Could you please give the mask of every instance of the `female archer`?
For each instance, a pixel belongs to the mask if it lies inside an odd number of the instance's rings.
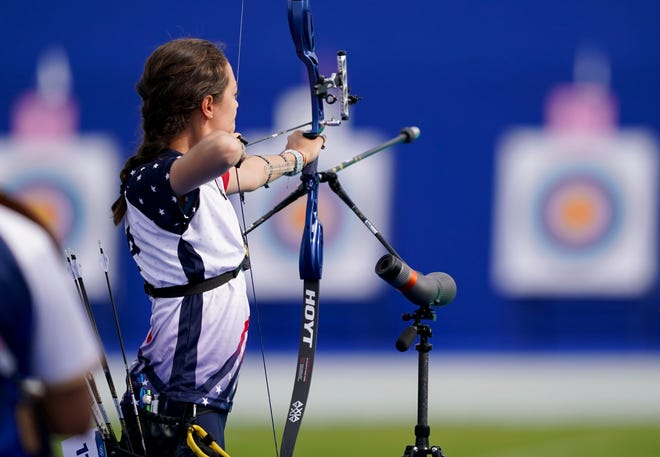
[[[316,159],[324,142],[324,138],[308,139],[299,130],[289,135],[285,151],[274,155],[247,157],[243,140],[235,128],[237,109],[237,85],[232,68],[221,50],[209,41],[188,38],[170,41],[157,48],[147,60],[137,90],[141,98],[143,140],[135,155],[128,159],[121,173],[121,193],[112,206],[114,222],[118,225],[123,221],[131,254],[145,283],[145,289],[151,301],[150,329],[131,368],[132,390],[140,397],[141,417],[158,422],[159,418],[175,418],[184,423],[193,421],[209,433],[224,447],[224,428],[236,388],[238,375],[245,351],[249,320],[249,308],[243,271],[247,263],[245,244],[236,215],[227,195],[240,191],[252,191],[282,176],[299,173],[305,164]],[[184,434],[179,433],[174,441],[161,442],[144,427],[148,455],[151,447],[158,447],[158,455],[189,455]],[[134,417],[129,388],[123,402],[126,418]],[[132,448],[141,449],[140,436],[131,436]]]

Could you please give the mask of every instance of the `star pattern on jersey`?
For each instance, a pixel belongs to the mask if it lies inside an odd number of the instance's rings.
[[[186,229],[197,209],[199,202],[199,191],[195,190],[186,195],[181,199],[177,198],[169,185],[170,169],[172,163],[180,157],[179,153],[170,150],[161,155],[155,162],[142,166],[135,170],[131,171],[131,177],[127,182],[125,194],[128,201],[138,208],[143,214],[157,225],[165,230],[175,233],[182,233]]]

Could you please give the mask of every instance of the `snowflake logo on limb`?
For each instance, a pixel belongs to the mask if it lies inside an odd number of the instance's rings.
[[[299,421],[302,417],[304,406],[303,402],[297,401],[293,403],[292,403],[288,419],[291,422],[295,422]]]

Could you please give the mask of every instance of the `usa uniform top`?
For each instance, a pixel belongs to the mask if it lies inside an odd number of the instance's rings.
[[[126,234],[131,254],[144,280],[156,288],[185,285],[213,277],[234,269],[241,263],[245,255],[245,249],[236,214],[226,194],[228,175],[205,184],[178,199],[170,186],[169,171],[172,165],[182,154],[168,148],[157,159],[134,170],[126,183],[124,194],[127,204],[125,223]],[[249,308],[243,272],[222,286],[202,293],[172,298],[151,298],[150,331],[138,350],[138,356],[132,367],[132,375],[144,374],[144,383],[155,392],[173,401],[190,402],[227,411],[231,409],[239,371],[244,355],[249,322]]]
[[[22,456],[16,430],[14,411],[19,395],[17,382],[27,378],[38,379],[50,385],[63,384],[82,376],[98,363],[100,350],[88,320],[76,295],[73,279],[67,275],[63,254],[59,256],[51,239],[40,226],[26,217],[0,204],[0,290],[2,294],[0,301],[0,456]]]

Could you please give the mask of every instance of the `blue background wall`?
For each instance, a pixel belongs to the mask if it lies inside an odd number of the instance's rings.
[[[389,239],[411,266],[423,272],[446,270],[456,279],[460,292],[454,303],[438,312],[439,322],[434,325],[436,347],[449,350],[660,350],[659,288],[636,300],[509,300],[497,294],[489,279],[494,153],[499,136],[513,125],[542,125],[544,100],[551,87],[571,80],[576,51],[584,44],[597,46],[609,56],[612,74],[611,88],[620,101],[620,126],[660,129],[660,6],[654,0],[606,1],[591,0],[446,2],[442,1],[397,2],[389,1],[315,0],[313,6],[318,51],[325,63],[324,74],[333,71],[335,50],[348,50],[351,86],[364,100],[354,108],[352,125],[377,128],[388,135],[407,125],[418,125],[423,131],[413,154],[396,156],[396,194],[393,201],[394,226]],[[139,100],[134,89],[146,57],[159,43],[181,36],[197,36],[226,43],[226,53],[236,67],[241,6],[239,1],[209,2],[130,2],[121,0],[110,3],[82,2],[4,2],[0,8],[0,133],[10,129],[9,107],[19,93],[34,86],[35,62],[44,48],[57,43],[67,50],[73,74],[73,90],[81,106],[81,132],[106,132],[117,138],[126,159],[139,142]],[[270,126],[271,107],[282,89],[300,84],[305,74],[294,52],[287,25],[285,2],[246,0],[240,74],[240,110],[237,125]],[[399,316],[412,308],[396,291],[386,290],[370,303],[334,303],[322,300],[319,347],[323,349],[393,349],[393,343],[404,325]],[[148,316],[138,277],[125,250],[121,255],[122,274],[115,291],[128,348],[135,348],[145,332]],[[259,309],[266,347],[295,348],[299,323],[299,303],[260,303]],[[95,307],[107,344],[114,347],[112,317],[105,302]]]

